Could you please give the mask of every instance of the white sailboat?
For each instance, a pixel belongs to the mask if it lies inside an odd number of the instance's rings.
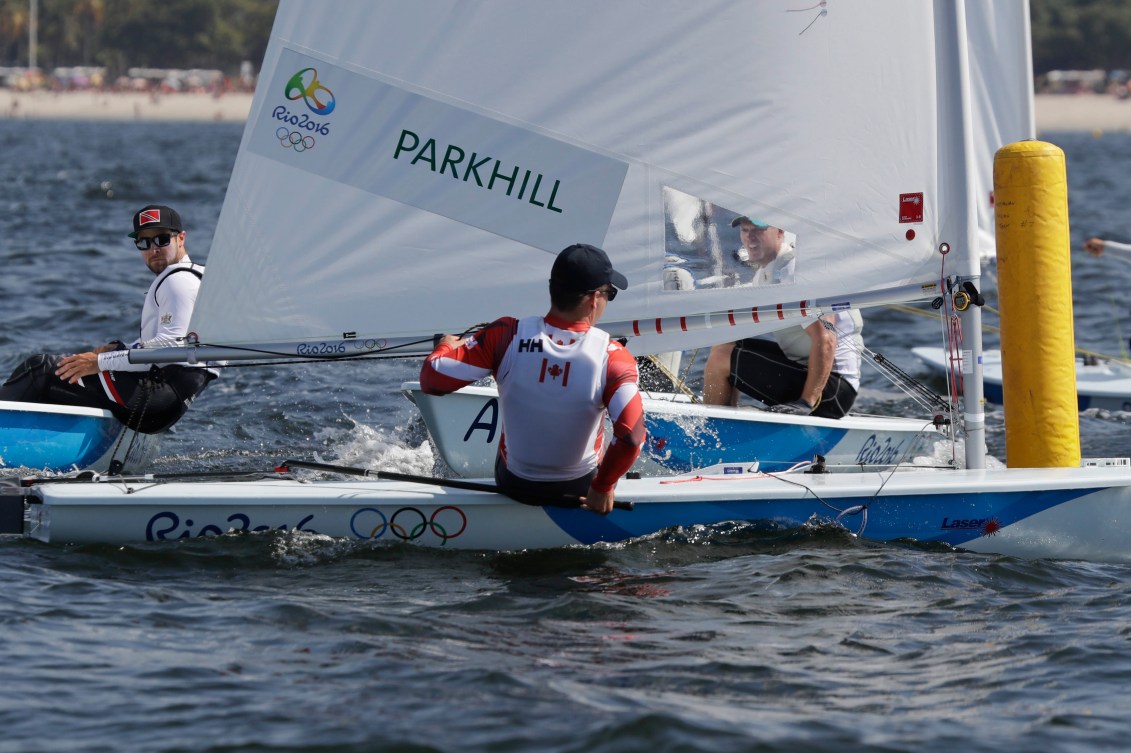
[[[1113,359],[1094,357],[1079,357],[1074,360],[1078,410],[1098,409],[1116,411],[1131,411],[1131,364]],[[968,368],[966,361],[959,352],[953,359],[944,348],[922,346],[912,348],[912,353],[917,357],[937,376],[961,378]],[[1002,355],[1000,350],[986,349],[982,357],[984,389],[986,400],[999,404],[1003,402],[1003,384]]]
[[[840,419],[788,415],[769,412],[750,406],[733,407],[702,404],[686,394],[642,391],[648,439],[637,466],[646,474],[660,471],[683,472],[728,461],[757,462],[761,471],[778,473],[812,461],[819,455],[827,466],[846,471],[877,471],[931,456],[939,444],[947,446],[946,432],[930,418],[921,419],[850,414]],[[469,386],[442,398],[425,394],[416,380],[402,383],[402,392],[419,410],[437,453],[455,474],[462,477],[492,477],[500,435],[501,421],[497,389],[493,386]],[[945,405],[938,416],[946,415]]]
[[[957,1],[762,2],[532,3],[515,0],[335,3],[332,13],[315,1],[282,1],[212,248],[192,327],[200,342],[166,353],[134,354],[159,360],[426,354],[436,333],[461,331],[499,316],[544,313],[547,271],[558,249],[585,241],[605,248],[631,282],[601,324],[637,355],[686,349],[766,332],[844,308],[937,299],[957,284],[980,284],[969,29],[984,3]],[[76,483],[38,483],[0,496],[6,511],[21,509],[22,534],[54,542],[163,540],[216,534],[231,530],[301,529],[336,536],[454,547],[515,549],[622,540],[668,528],[739,520],[791,526],[822,518],[877,540],[913,539],[1022,556],[1127,561],[1131,519],[1131,468],[985,469],[981,376],[976,359],[965,390],[966,469],[843,474],[761,473],[750,463],[729,463],[678,475],[622,480],[616,494],[636,507],[600,517],[576,508],[523,506],[485,489],[426,479],[310,481],[287,478],[194,482],[128,477]],[[665,288],[664,197],[667,187],[785,228],[797,236],[797,281],[794,285]],[[970,349],[980,353],[980,316],[975,305],[961,313]],[[1011,4],[1021,34],[1027,34],[1027,3]]]

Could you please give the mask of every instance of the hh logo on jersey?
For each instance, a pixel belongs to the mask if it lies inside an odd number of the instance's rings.
[[[540,383],[544,383],[548,375],[554,382],[561,376],[561,387],[567,387],[570,368],[570,362],[566,361],[563,369],[562,365],[555,363],[551,366],[548,359],[543,358],[539,381]]]

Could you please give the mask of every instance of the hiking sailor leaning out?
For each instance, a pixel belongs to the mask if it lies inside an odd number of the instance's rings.
[[[646,435],[635,360],[626,348],[595,325],[619,290],[627,289],[627,279],[613,268],[603,249],[579,243],[562,250],[553,264],[549,282],[551,306],[547,315],[517,319],[504,316],[464,339],[446,334],[422,367],[420,380],[424,393],[444,395],[491,374],[498,383],[502,430],[494,476],[501,492],[527,504],[546,504],[563,494],[582,496],[584,508],[606,515],[613,507],[616,484],[638,457]],[[604,416],[607,410],[614,436],[602,459]]]
[[[85,406],[110,410],[119,421],[138,431],[149,434],[163,431],[180,419],[195,398],[217,374],[214,369],[199,365],[173,364],[161,367],[129,363],[128,354],[130,348],[182,345],[205,267],[191,263],[185,248],[186,233],[177,212],[166,206],[148,205],[133,215],[133,232],[129,233],[147,267],[157,276],[145,296],[141,317],[140,337],[128,345],[116,340],[87,352],[64,356],[43,354],[30,357],[17,367],[0,389],[0,400]]]

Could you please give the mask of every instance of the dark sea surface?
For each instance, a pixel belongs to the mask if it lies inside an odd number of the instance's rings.
[[[516,553],[475,553],[395,547],[277,534],[130,547],[67,547],[1,540],[0,753],[79,751],[401,751],[721,752],[732,751],[1126,751],[1131,735],[1131,567],[1074,562],[1029,561],[914,546],[871,543],[830,527],[770,533],[735,524],[665,533],[621,545]],[[131,212],[150,201],[173,205],[185,219],[192,258],[205,263],[242,127],[224,124],[132,124],[0,121],[0,372],[32,352],[81,350],[113,338],[132,339],[149,275],[127,237]],[[269,469],[287,456],[429,474],[435,462],[420,420],[398,386],[417,374],[417,362],[390,361],[228,369],[166,438],[155,471]],[[1042,134],[1067,152],[1074,248],[1092,233],[1131,242],[1131,134]],[[1131,333],[1131,265],[1073,252],[1077,345],[1120,356]],[[941,342],[938,320],[886,309],[868,313],[867,344],[918,377],[927,377],[908,349]],[[1090,410],[1080,416],[1085,456],[1131,456],[1131,414]],[[859,409],[921,416],[921,412],[867,367]],[[990,406],[990,452],[1003,455],[1002,411]]]

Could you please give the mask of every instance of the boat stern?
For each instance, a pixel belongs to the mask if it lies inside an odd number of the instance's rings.
[[[26,525],[30,490],[23,486],[19,478],[14,477],[0,478],[0,535],[25,535],[27,530]]]

